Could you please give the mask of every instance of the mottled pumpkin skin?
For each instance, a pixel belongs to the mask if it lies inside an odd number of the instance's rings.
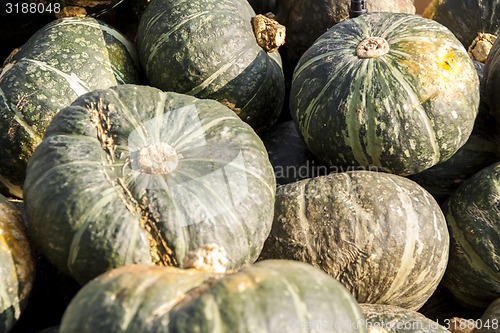
[[[271,227],[275,192],[275,177],[264,146],[255,132],[229,109],[214,100],[202,100],[145,86],[120,85],[107,90],[99,90],[80,97],[71,106],[60,111],[47,129],[44,139],[29,161],[25,185],[25,205],[31,234],[38,247],[56,267],[82,283],[109,269],[131,263],[154,263],[158,265],[181,266],[186,253],[210,243],[216,243],[228,252],[231,269],[256,260]],[[171,160],[152,153],[143,158],[144,149],[165,143],[174,149],[177,162],[168,172],[146,167],[148,162],[158,166],[171,165]]]
[[[315,40],[330,28],[336,24],[349,18],[349,11],[351,4],[351,0],[282,0],[278,2],[276,13],[276,18],[279,22],[287,27],[287,38],[283,53],[286,53],[287,64],[292,71],[302,54],[312,45]],[[414,14],[415,10],[412,0],[370,0],[366,2],[367,12],[390,12]]]
[[[434,21],[416,15],[392,13],[372,13],[339,23],[323,34],[303,56],[295,70],[291,88],[290,105],[291,114],[306,144],[314,155],[328,165],[347,165],[376,166],[379,170],[402,175],[408,175],[420,172],[451,157],[467,140],[472,130],[479,103],[479,81],[473,64],[464,48],[448,29]],[[370,58],[358,57],[356,49],[370,37],[383,38],[387,43],[387,53]]]
[[[485,91],[486,97],[486,101],[490,108],[491,113],[497,122],[497,126],[500,126],[500,97],[498,92],[498,88],[500,80],[500,39],[497,39],[492,48],[488,56],[484,69]]]
[[[140,59],[150,84],[165,91],[173,91],[198,97],[218,100],[235,111],[243,120],[251,125],[258,133],[271,127],[278,117],[283,105],[285,85],[280,56],[277,51],[268,53],[258,45],[252,27],[252,19],[256,14],[246,0],[218,0],[176,1],[158,0],[148,5],[140,21],[137,40]]]
[[[133,59],[134,47],[119,32],[101,22],[91,18],[69,18],[56,20],[47,25],[32,36],[10,60],[4,67],[0,75],[0,179],[11,195],[22,196],[20,188],[24,180],[27,161],[41,140],[46,127],[55,114],[79,96],[95,89],[102,89],[121,84],[139,82],[137,67]]]
[[[407,333],[449,333],[449,331],[438,323],[426,317],[418,312],[391,305],[362,303],[360,306],[362,311],[366,318],[368,330],[369,333],[373,332],[375,333],[377,328],[382,328],[384,333],[398,333],[402,332]],[[371,327],[373,331],[369,331]]]
[[[139,332],[232,333],[274,333],[278,332],[297,333],[305,332],[364,333],[363,317],[355,300],[341,284],[320,270],[300,262],[271,260],[257,263],[233,273],[216,275],[194,270],[183,270],[165,267],[150,267],[139,265],[118,268],[100,276],[83,287],[68,307],[62,319],[60,333],[113,332]]]
[[[433,0],[425,10],[423,16],[434,20],[446,26],[460,41],[467,50],[470,46],[478,35],[478,33],[488,33],[497,36],[500,31],[500,0]]]
[[[474,333],[497,333],[500,329],[500,298],[498,298],[491,303],[483,314],[478,322],[482,324],[482,327],[477,327],[474,331]]]
[[[442,284],[449,289],[458,300],[469,306],[480,308],[485,308],[494,300],[500,296],[500,162],[497,162],[479,172],[462,184],[445,204],[443,208],[446,218],[450,235],[450,252],[449,263]]]
[[[322,269],[345,285],[360,303],[371,303],[390,304],[416,310],[426,302],[436,288],[445,270],[448,256],[449,237],[443,214],[431,195],[415,183],[400,176],[370,171],[351,171],[304,180],[278,187],[275,208],[275,217],[270,235],[263,248],[260,259],[291,259],[309,263]]]
[[[495,133],[498,127],[490,113],[490,109],[486,103],[486,99],[483,75],[484,64],[474,60],[474,64],[480,81],[480,104],[471,135],[463,146],[447,160],[436,165],[419,173],[409,177],[430,192],[439,203],[443,204],[465,180],[469,178],[484,168],[499,160],[498,147],[495,137]]]
[[[8,332],[18,320],[23,312],[27,303],[35,278],[35,264],[28,238],[21,211],[17,208],[3,196],[0,195],[0,275],[2,280],[0,284],[0,332]]]

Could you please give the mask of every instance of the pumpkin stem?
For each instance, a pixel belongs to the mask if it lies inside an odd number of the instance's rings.
[[[174,148],[166,143],[157,143],[145,147],[140,150],[138,156],[138,165],[141,171],[151,174],[166,174],[174,170],[177,166],[179,162],[179,157]]]
[[[227,257],[227,253],[224,248],[214,243],[211,243],[188,253],[184,260],[183,265],[183,269],[188,269],[192,268],[203,271],[209,272],[222,273],[226,272],[229,261]]]
[[[252,20],[253,27],[257,42],[259,46],[266,50],[267,53],[276,51],[279,47],[285,43],[286,30],[285,26],[280,24],[272,18],[261,14],[257,14]]]
[[[390,48],[388,42],[384,38],[378,37],[368,37],[363,40],[357,45],[356,50],[356,55],[361,58],[376,58],[388,53]]]
[[[366,0],[351,0],[351,5],[349,11],[349,16],[350,18],[354,18],[364,14],[367,13],[366,4]]]
[[[470,45],[468,49],[468,53],[471,59],[478,61],[482,63],[485,63],[488,55],[497,37],[491,34],[479,32],[477,36]]]

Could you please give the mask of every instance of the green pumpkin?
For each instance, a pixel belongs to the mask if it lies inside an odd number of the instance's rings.
[[[467,1],[459,0],[433,0],[424,11],[423,16],[436,21],[449,28],[452,33],[456,36],[468,51],[472,59],[485,63],[492,45],[495,41],[500,31],[500,0],[471,0]]]
[[[498,298],[492,302],[484,312],[480,319],[476,321],[476,328],[473,333],[497,333],[500,329],[500,298]]]
[[[442,211],[432,196],[417,184],[403,177],[390,174],[370,171],[351,171],[303,180],[278,187],[276,197],[275,216],[270,235],[264,245],[260,259],[286,259],[302,261],[321,268],[348,288],[360,303],[391,304],[415,310],[424,304],[436,288],[444,273],[448,258],[449,237]]]
[[[479,172],[464,182],[443,206],[450,234],[450,253],[449,262],[442,283],[462,304],[478,308],[485,308],[494,300],[500,296],[500,162],[497,162]]]
[[[147,7],[141,19],[138,30],[137,41],[141,62],[150,84],[165,91],[173,91],[198,97],[218,100],[233,110],[259,133],[271,127],[280,114],[284,100],[285,83],[281,66],[281,59],[277,51],[268,52],[258,44],[252,24],[255,13],[247,0],[198,0],[194,1],[168,0],[156,0]]]
[[[0,274],[2,281],[0,285],[0,332],[8,332],[19,319],[27,304],[35,278],[35,264],[23,219],[21,211],[12,203],[7,200],[4,196],[0,195]]]
[[[54,21],[47,25],[32,36],[10,59],[0,74],[0,150],[0,182],[6,194],[22,197],[21,186],[24,180],[27,162],[36,147],[41,141],[46,127],[55,114],[61,109],[69,105],[77,97],[95,89],[102,89],[121,84],[139,82],[138,71],[133,57],[134,47],[115,29],[101,22],[91,18],[68,18]]]
[[[448,330],[437,322],[426,317],[421,313],[396,306],[381,304],[372,304],[364,303],[360,305],[361,309],[366,318],[367,327],[369,332],[398,333],[449,333]]]
[[[107,272],[85,285],[69,305],[62,319],[59,333],[129,332],[238,333],[275,333],[279,332],[294,333],[310,332],[325,333],[365,333],[364,319],[355,300],[341,284],[320,270],[309,265],[293,261],[275,261],[271,260],[248,266],[236,272],[225,274],[209,273],[192,269],[182,270],[174,268],[137,265],[123,267]]]
[[[109,269],[131,263],[153,263],[159,265],[180,266],[187,252],[209,243],[215,243],[228,250],[231,270],[256,260],[271,227],[275,193],[275,178],[264,145],[255,132],[229,109],[216,101],[199,99],[146,86],[120,85],[106,90],[98,90],[81,96],[71,106],[60,111],[47,129],[44,139],[30,159],[25,184],[25,205],[31,234],[35,243],[54,265],[81,283],[85,282]]]
[[[500,80],[500,38],[494,44],[491,50],[487,60],[485,64],[484,71],[485,88],[486,102],[490,108],[490,112],[496,120],[497,124],[497,129],[500,124],[500,97],[498,93],[498,87]]]
[[[448,29],[436,22],[416,15],[393,13],[372,13],[342,22],[334,26],[317,39],[302,57],[294,72],[291,90],[290,111],[300,133],[311,152],[325,164],[335,166],[376,166],[379,170],[402,175],[415,174],[449,158],[466,142],[472,130],[479,103],[479,81],[474,67],[464,48]]]
[[[454,154],[449,159],[419,173],[409,177],[430,192],[436,199],[441,204],[452,195],[461,183],[475,174],[484,168],[499,160],[498,145],[495,138],[496,126],[495,122],[486,103],[483,75],[484,64],[474,60],[474,64],[480,80],[480,103],[477,116],[474,125],[472,133],[464,145]]]

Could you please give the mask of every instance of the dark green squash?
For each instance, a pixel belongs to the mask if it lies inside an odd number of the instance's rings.
[[[484,73],[486,102],[490,108],[490,112],[493,116],[497,122],[497,126],[500,126],[500,97],[498,92],[498,88],[500,80],[500,39],[497,39],[492,48],[489,55],[484,68]]]
[[[341,22],[324,33],[304,54],[295,70],[291,90],[290,108],[292,116],[306,144],[313,154],[325,164],[336,166],[377,166],[379,170],[402,175],[415,174],[449,158],[466,142],[472,130],[479,103],[479,81],[471,59],[461,44],[448,29],[436,22],[416,15],[393,13],[371,13]]]
[[[443,213],[432,196],[417,184],[406,178],[390,174],[370,171],[352,171],[307,179],[278,187],[276,196],[275,217],[270,235],[264,245],[260,259],[291,259],[309,263],[321,268],[345,285],[360,303],[375,303],[396,305],[415,310],[424,304],[436,288],[445,270],[448,257],[449,237]]]
[[[500,298],[495,299],[488,307],[479,320],[476,321],[476,328],[473,333],[497,333],[500,329]]]
[[[271,227],[275,193],[275,178],[263,143],[253,130],[228,108],[213,100],[203,100],[146,86],[120,85],[106,90],[100,90],[81,96],[71,106],[60,111],[48,127],[43,141],[37,148],[29,162],[25,184],[25,207],[33,240],[43,254],[58,268],[82,283],[109,269],[131,263],[153,263],[159,265],[180,266],[187,252],[209,243],[215,243],[228,250],[231,270],[256,260]]]
[[[315,40],[330,28],[336,24],[349,18],[349,11],[352,0],[279,0],[277,6],[276,13],[276,19],[287,28],[287,34],[286,43],[283,47],[283,54],[286,59],[287,70],[293,71],[298,61],[304,52],[312,45]],[[412,0],[366,0],[366,6],[367,12],[393,12],[415,14],[415,8]]]
[[[360,305],[361,309],[366,318],[368,333],[374,332],[393,333],[450,333],[445,327],[434,321],[415,311],[391,305],[379,304],[370,304],[364,303]]]
[[[32,36],[10,59],[0,74],[0,150],[0,181],[6,189],[9,195],[22,196],[21,188],[25,175],[26,164],[32,153],[41,140],[46,127],[52,118],[60,109],[70,105],[75,98],[94,89],[102,89],[119,84],[139,82],[138,71],[133,57],[134,47],[115,29],[101,22],[91,18],[68,18],[54,21],[47,25]]]
[[[8,332],[18,320],[26,307],[32,288],[35,278],[35,264],[34,259],[24,223],[21,211],[17,208],[3,196],[0,194],[0,271],[1,275],[0,292],[0,332]]]
[[[452,33],[456,36],[468,51],[472,59],[479,61],[483,63],[487,60],[488,54],[500,31],[500,0],[470,0],[466,1],[460,0],[433,0],[424,11],[423,16],[434,20],[442,24],[450,29]]]
[[[480,103],[477,116],[474,125],[472,133],[464,145],[454,154],[449,159],[419,173],[408,177],[415,181],[431,193],[436,199],[441,204],[449,198],[461,183],[484,168],[499,160],[498,145],[495,138],[495,134],[497,127],[488,107],[486,103],[483,75],[484,64],[474,61],[474,64],[480,80]]]
[[[176,268],[135,265],[118,268],[98,277],[84,286],[67,308],[60,327],[60,333],[129,332],[238,333],[300,333],[304,332],[327,333],[366,333],[364,325],[355,326],[364,320],[356,301],[340,283],[320,270],[309,265],[293,261],[264,261],[245,267],[238,271],[224,275],[194,270],[181,270]]]
[[[500,162],[497,162],[479,172],[464,182],[443,206],[450,234],[450,253],[449,262],[442,283],[461,303],[470,307],[485,308],[500,295]]]
[[[170,0],[157,0],[148,5],[140,21],[137,40],[140,59],[150,84],[165,91],[171,91],[217,100],[234,110],[241,118],[259,132],[271,127],[279,116],[284,100],[285,86],[280,57],[276,51],[268,52],[258,44],[253,25],[255,13],[246,0],[198,0],[194,1]],[[285,39],[281,30],[277,35],[267,37],[272,42]]]

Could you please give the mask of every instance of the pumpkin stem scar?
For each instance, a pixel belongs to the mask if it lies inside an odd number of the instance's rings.
[[[229,261],[227,257],[227,253],[224,248],[214,243],[210,243],[194,251],[189,252],[185,258],[183,264],[183,269],[187,269],[192,268],[199,270],[210,272],[222,273],[226,272]]]
[[[482,63],[485,63],[489,53],[491,49],[497,38],[497,36],[487,33],[478,32],[478,34],[471,44],[468,49],[468,53],[471,59],[478,61]]]
[[[118,186],[124,191],[117,191],[118,196],[128,210],[133,213],[141,214],[140,225],[147,233],[149,243],[151,260],[154,264],[160,266],[176,266],[177,264],[172,249],[168,246],[156,224],[160,221],[153,213],[144,196],[140,205],[128,188],[123,178],[117,177]],[[106,153],[106,161],[109,166],[113,168],[115,152],[115,143],[111,133],[111,120],[108,115],[116,110],[112,104],[105,106],[101,98],[98,103],[91,103],[88,111],[90,120],[95,127],[97,132],[97,138],[101,144]],[[116,189],[118,189],[117,183],[112,178],[104,168],[103,173],[107,181]],[[107,115],[103,110],[108,109]]]
[[[375,58],[379,57],[388,53],[390,49],[388,42],[384,38],[378,37],[367,37],[358,44],[356,48],[356,55],[360,58],[366,59],[367,58]]]
[[[285,43],[286,30],[285,26],[280,24],[272,18],[266,16],[261,14],[259,14],[252,18],[252,23],[256,40],[259,46],[263,48],[268,53],[276,51],[279,47]]]
[[[161,142],[162,143],[153,144],[145,147],[140,150],[138,156],[138,163],[139,167],[143,172],[151,174],[167,174],[172,171],[176,168],[179,162],[179,157],[174,148],[168,144]]]

